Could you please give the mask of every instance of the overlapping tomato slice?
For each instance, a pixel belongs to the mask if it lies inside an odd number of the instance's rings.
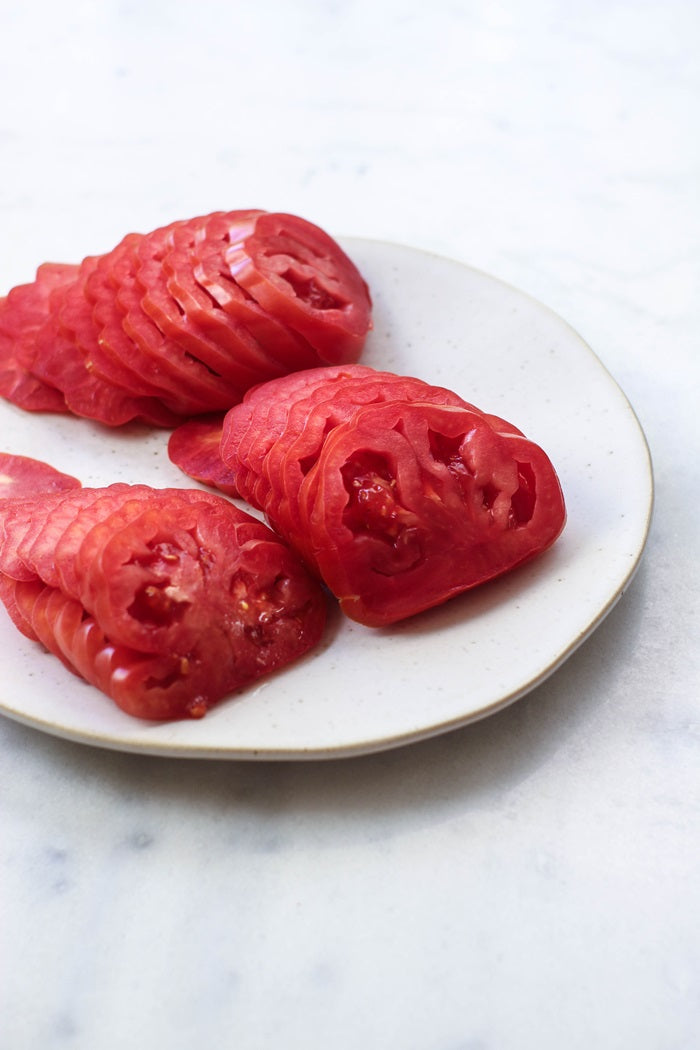
[[[566,512],[559,479],[547,454],[510,422],[479,409],[448,389],[357,364],[311,370],[260,385],[221,420],[212,418],[200,432],[187,427],[171,436],[170,457],[188,474],[237,494],[265,513],[269,521],[331,589],[349,617],[369,626],[384,626],[413,615],[510,570],[550,548],[564,527]]]
[[[17,286],[11,290],[6,297],[0,299],[0,395],[22,408],[31,411],[67,412],[63,393],[53,385],[43,381],[33,369],[36,350],[36,337],[52,312],[52,297],[74,281],[79,267],[68,264],[43,264],[38,268],[34,283]]]
[[[168,443],[168,453],[170,460],[192,479],[217,489],[231,496],[239,495],[235,479],[231,470],[224,462],[220,454],[220,445],[223,427],[223,414],[191,420],[177,427],[170,436]]]
[[[299,527],[295,542],[315,564],[349,617],[377,627],[433,606],[512,569],[552,545],[564,525],[564,505],[558,480],[544,451],[520,435],[497,433],[482,414],[454,406],[415,402],[365,406],[330,433],[315,464],[304,479],[298,495]]]
[[[241,234],[229,247],[226,258],[231,275],[262,307],[306,338],[317,351],[322,360],[331,363],[356,362],[366,335],[368,320],[366,284],[346,255],[339,258],[337,245],[323,230],[292,215],[267,213],[258,217],[253,230]]]
[[[129,233],[109,253],[85,258],[79,266],[43,264],[33,283],[12,289],[0,303],[0,395],[31,411],[69,411],[115,427],[134,419],[169,428],[184,418],[229,409],[254,385],[291,372],[358,358],[371,325],[371,303],[367,286],[351,260],[331,237],[314,225],[298,217],[251,209],[211,214],[175,222],[146,234]]]
[[[77,480],[27,458],[0,456],[0,596],[18,629],[59,657],[70,669],[109,695],[127,713],[145,719],[200,717],[223,697],[299,658],[320,640],[325,620],[325,599],[320,586],[285,544],[266,526],[221,497],[200,490],[154,489],[144,485],[117,484],[101,489],[79,488]]]

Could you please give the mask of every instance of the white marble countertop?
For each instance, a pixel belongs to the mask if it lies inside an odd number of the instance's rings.
[[[0,44],[0,290],[30,279],[42,259],[76,260],[112,246],[126,233],[216,209],[254,206],[299,213],[332,232],[412,244],[469,263],[528,292],[563,316],[595,350],[627,394],[646,432],[655,465],[656,514],[642,566],[624,598],[589,640],[543,686],[492,718],[410,748],[335,762],[279,764],[160,759],[93,749],[0,718],[0,1019],[1,1050],[229,1047],[436,1050],[691,1050],[700,1032],[700,743],[697,544],[700,237],[700,7],[692,0],[472,2],[378,0],[168,4],[154,0],[57,5],[44,2],[3,5]]]

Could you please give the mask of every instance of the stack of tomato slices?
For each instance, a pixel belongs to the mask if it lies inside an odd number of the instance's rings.
[[[322,590],[291,550],[265,525],[220,496],[198,489],[153,489],[144,485],[115,484],[104,488],[83,488],[77,480],[39,462],[22,456],[0,455],[0,597],[17,628],[58,657],[68,668],[110,696],[127,713],[145,719],[199,718],[222,697],[294,661],[317,644],[325,628],[326,600]]]
[[[238,495],[265,513],[270,523],[327,585],[349,617],[371,627],[386,626],[444,602],[453,596],[503,574],[548,549],[560,534],[565,522],[565,505],[556,472],[546,453],[509,422],[480,410],[451,391],[419,380],[353,364],[309,370],[267,382],[254,389],[222,418],[189,422],[173,432],[169,444],[170,459],[192,477]]]
[[[200,717],[222,697],[308,653],[324,632],[326,584],[348,617],[372,628],[394,624],[503,574],[549,549],[564,528],[566,512],[558,477],[546,453],[511,423],[479,409],[450,389],[357,363],[371,325],[371,298],[356,266],[325,232],[299,217],[259,210],[218,212],[125,237],[112,251],[72,264],[42,264],[33,283],[15,287],[0,302],[0,395],[28,411],[70,412],[113,427],[135,420],[170,429],[169,456],[188,476],[263,511],[272,529],[219,495],[200,489],[163,489],[121,483],[94,490],[36,460],[0,454],[0,596],[16,626],[135,716],[152,719]]]
[[[305,368],[357,361],[372,322],[369,290],[355,265],[332,238],[318,227],[296,216],[255,209],[216,213],[175,222],[146,234],[129,234],[109,253],[85,258],[80,265],[43,263],[32,283],[15,287],[0,302],[0,395],[29,411],[70,412],[113,427],[136,419],[155,426],[173,427],[185,418],[228,409],[253,385]]]

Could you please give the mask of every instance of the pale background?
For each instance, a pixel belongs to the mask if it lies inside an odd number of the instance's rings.
[[[2,1050],[226,1047],[436,1050],[691,1050],[700,1032],[700,771],[697,548],[700,241],[700,6],[693,0],[479,2],[348,0],[50,3],[0,3],[0,292],[29,279],[42,259],[73,261],[110,248],[123,234],[211,210],[253,206],[299,213],[332,232],[412,244],[469,263],[523,289],[562,315],[590,344],[626,392],[646,432],[656,469],[656,510],[647,552],[633,585],[603,625],[555,676],[525,699],[484,722],[408,749],[338,763],[275,765],[165,760],[93,750],[0,719],[0,1046]]]

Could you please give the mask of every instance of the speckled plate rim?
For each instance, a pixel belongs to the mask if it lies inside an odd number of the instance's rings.
[[[369,282],[375,305],[375,324],[362,362],[450,386],[478,406],[511,420],[548,451],[561,477],[568,508],[567,528],[551,552],[508,576],[390,630],[372,631],[350,623],[332,606],[325,643],[302,661],[220,704],[202,721],[152,724],[131,719],[16,631],[4,612],[0,611],[0,642],[8,659],[0,690],[0,713],[44,732],[84,744],[154,756],[275,761],[342,758],[397,747],[458,728],[504,708],[543,682],[586,640],[619,600],[638,568],[647,539],[653,507],[653,474],[647,441],[630,403],[597,356],[568,324],[542,304],[496,278],[458,262],[405,246],[356,238],[341,240]],[[44,458],[91,485],[127,480],[159,485],[190,484],[167,460],[167,434],[134,427],[109,432],[85,420],[26,414],[0,401],[3,450]]]

